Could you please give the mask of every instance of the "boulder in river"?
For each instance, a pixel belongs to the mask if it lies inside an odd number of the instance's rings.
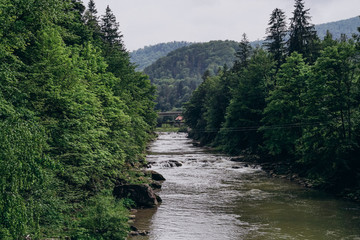
[[[178,161],[174,160],[170,160],[168,161],[163,162],[160,164],[164,167],[172,168],[175,167],[181,167],[182,165],[183,164]]]
[[[134,201],[138,207],[154,207],[158,205],[159,203],[158,199],[161,199],[154,192],[150,186],[146,184],[134,185],[136,184],[127,184],[129,185],[124,185],[116,186],[113,191],[114,196],[118,198],[128,198]]]
[[[145,174],[150,175],[152,180],[159,181],[165,181],[166,179],[159,173],[155,171],[151,170],[149,171],[145,171]]]
[[[153,181],[150,183],[150,187],[154,190],[161,189],[162,187],[161,183],[157,181]]]

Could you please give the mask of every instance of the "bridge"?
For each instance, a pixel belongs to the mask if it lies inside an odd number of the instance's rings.
[[[169,124],[174,126],[176,125],[180,126],[184,124],[183,113],[182,111],[171,111],[167,112],[158,112],[158,124],[159,128],[162,124]]]

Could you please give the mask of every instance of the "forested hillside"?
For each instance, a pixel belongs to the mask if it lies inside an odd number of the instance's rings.
[[[322,39],[326,36],[326,32],[329,31],[332,33],[334,39],[340,39],[342,34],[346,35],[349,38],[351,38],[353,34],[357,34],[357,29],[360,24],[360,19],[358,16],[353,18],[323,24],[315,25],[315,29],[320,39]]]
[[[202,77],[204,73],[212,75],[216,74],[219,68],[222,68],[225,64],[231,68],[235,59],[235,53],[238,48],[238,43],[234,41],[212,41],[208,43],[197,43],[190,46],[190,43],[182,42],[165,43],[148,47],[132,52],[132,61],[137,63],[139,66],[138,70],[142,70],[149,75],[152,82],[156,85],[157,89],[156,109],[162,111],[181,108],[183,103],[189,100],[189,96],[202,81]],[[329,23],[314,26],[319,38],[323,40],[328,30],[332,33],[334,39],[341,39],[341,34],[345,34],[350,39],[357,29],[360,24],[360,19],[357,17],[350,19]],[[254,48],[265,43],[263,40],[249,43]],[[287,31],[285,39],[289,37]],[[184,48],[179,46],[185,45]],[[176,48],[174,51],[170,50]]]
[[[173,41],[175,42],[161,43],[151,46],[146,46],[143,48],[133,51],[130,54],[132,64],[133,62],[136,66],[136,70],[138,71],[142,71],[153,63],[160,58],[165,56],[169,53],[179,48],[187,46],[192,44],[193,43],[182,41],[181,42]]]
[[[127,236],[128,222],[127,201],[115,199],[111,194],[115,184],[139,181],[140,174],[136,173],[135,167],[143,161],[145,146],[150,139],[156,118],[153,108],[153,97],[155,90],[147,76],[137,72],[130,62],[129,54],[124,49],[120,32],[114,15],[109,6],[99,18],[93,0],[86,9],[79,0],[18,0],[0,0],[0,239],[9,240],[18,239],[123,239]]]
[[[309,10],[305,8],[302,0],[296,0],[294,14],[290,20],[290,26],[286,25],[284,11],[275,8],[271,16],[265,44],[266,49],[251,47],[247,41],[242,40],[233,68],[220,70],[215,76],[207,77],[194,92],[190,100],[185,106],[185,116],[187,124],[191,129],[190,136],[203,144],[207,144],[234,155],[257,155],[263,161],[282,163],[287,173],[290,169],[301,176],[312,180],[314,186],[333,191],[354,199],[360,199],[360,163],[358,159],[360,152],[360,97],[360,38],[335,40],[329,32],[322,41],[318,39],[314,26],[310,22]]]
[[[226,65],[232,66],[238,45],[239,44],[233,41],[212,41],[207,43],[199,43],[178,49],[168,54],[167,56],[160,59],[150,66],[144,69],[144,73],[148,74],[152,82],[157,86],[158,94],[156,109],[163,111],[167,111],[176,108],[181,108],[183,103],[188,100],[192,92],[202,81],[202,76],[206,70],[208,74],[213,75],[217,73],[219,69]]]

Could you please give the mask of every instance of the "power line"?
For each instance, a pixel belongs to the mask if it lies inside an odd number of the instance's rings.
[[[293,123],[277,125],[272,125],[268,126],[264,125],[258,126],[248,126],[232,128],[209,129],[191,129],[197,132],[214,133],[221,131],[219,130],[224,130],[228,132],[240,132],[255,131],[259,131],[259,129],[264,130],[288,129],[297,128],[301,128],[307,126],[315,126],[326,125],[331,122],[329,121],[325,121],[327,122],[321,122],[301,123]]]

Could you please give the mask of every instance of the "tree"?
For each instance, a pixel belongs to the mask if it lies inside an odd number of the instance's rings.
[[[83,18],[85,23],[90,29],[93,33],[93,38],[95,39],[100,36],[101,29],[100,28],[99,22],[99,18],[97,15],[98,12],[97,11],[94,0],[90,0],[88,4],[88,8],[85,12]]]
[[[115,47],[115,46],[122,50],[125,50],[123,44],[122,39],[123,35],[120,33],[119,28],[119,24],[116,20],[116,18],[112,11],[108,5],[106,9],[105,15],[102,16],[101,21],[101,30],[103,39],[105,43],[111,45],[109,46]]]
[[[245,33],[242,35],[242,39],[239,45],[239,49],[237,51],[235,55],[236,57],[233,68],[234,71],[238,71],[242,68],[247,66],[249,58],[250,58],[252,50],[252,48],[246,34]]]
[[[264,115],[262,121],[264,126],[261,129],[264,133],[265,142],[264,140],[265,147],[271,155],[280,156],[290,159],[296,155],[296,142],[302,135],[302,131],[301,127],[303,115],[303,108],[304,106],[303,95],[306,91],[306,87],[305,83],[308,76],[309,68],[300,54],[294,52],[286,61],[282,66],[277,75],[276,80],[277,84],[267,99],[267,105],[264,111]]]
[[[310,18],[309,13],[310,9],[304,9],[304,5],[303,0],[295,0],[295,9],[293,13],[293,17],[291,18],[291,22],[289,30],[290,36],[288,42],[288,51],[290,56],[295,51],[303,55],[304,59],[308,60],[314,60],[312,55],[314,54],[313,52],[315,49],[315,42],[317,38],[316,32],[313,24],[310,23]]]
[[[265,99],[267,95],[266,83],[273,69],[273,61],[267,52],[262,49],[256,49],[248,62],[248,66],[243,69],[242,73],[239,77],[237,87],[236,85],[232,92],[232,97],[226,110],[225,121],[219,134],[222,149],[229,153],[235,154],[239,154],[241,150],[249,150],[254,153],[258,150],[258,146],[262,144],[262,133],[258,132],[259,127],[265,105]]]
[[[269,28],[267,28],[267,34],[268,34],[265,41],[266,41],[264,45],[268,48],[269,52],[272,53],[276,63],[277,70],[279,69],[284,60],[285,54],[286,49],[285,48],[286,43],[285,38],[287,34],[287,29],[285,17],[285,13],[280,9],[276,8],[272,13],[269,22]]]
[[[327,179],[332,178],[332,182],[337,185],[342,185],[349,187],[355,183],[360,167],[357,156],[359,151],[358,141],[359,137],[359,94],[360,85],[359,78],[359,66],[356,60],[356,50],[354,42],[340,42],[335,45],[325,48],[312,69],[312,76],[307,81],[308,91],[304,96],[305,101],[304,116],[307,122],[312,123],[304,127],[304,134],[299,142],[298,151],[300,151],[301,157],[300,161],[312,176],[318,178]]]
[[[205,117],[204,119],[204,114],[206,110],[205,105],[206,97],[209,91],[209,86],[212,82],[214,78],[206,78],[193,93],[190,101],[184,104],[185,109],[184,114],[185,119],[187,124],[191,129],[189,135],[195,139],[199,140],[207,138],[206,127],[207,123]]]

